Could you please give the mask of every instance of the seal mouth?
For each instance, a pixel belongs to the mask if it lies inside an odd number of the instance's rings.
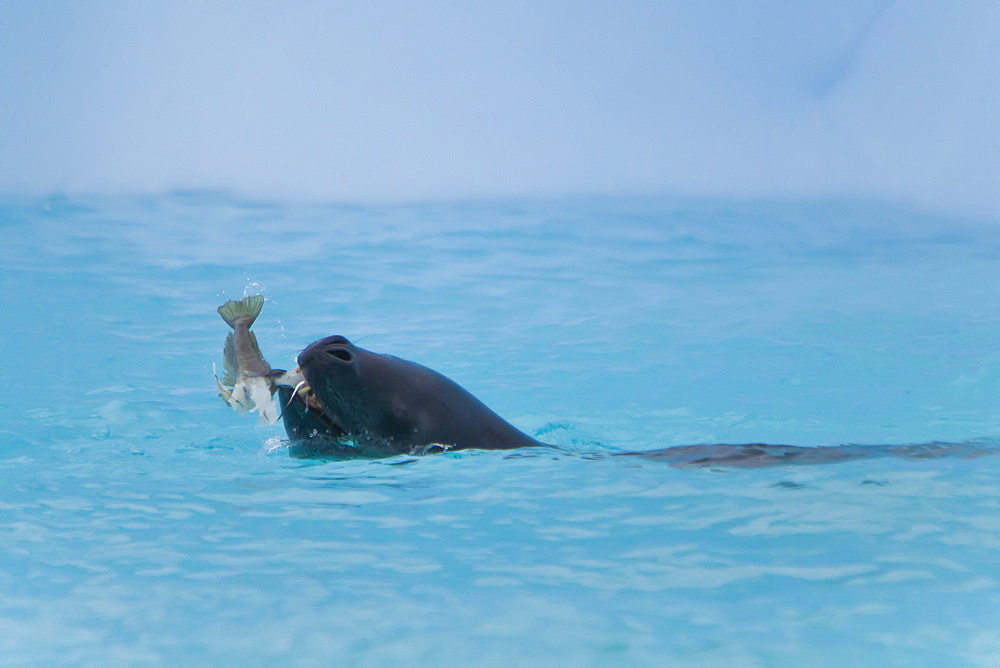
[[[282,408],[283,412],[289,408],[293,402],[298,401],[302,403],[306,413],[311,413],[317,420],[327,425],[333,433],[344,433],[343,429],[333,420],[305,377],[301,366],[275,379],[275,384],[291,388],[291,397]]]

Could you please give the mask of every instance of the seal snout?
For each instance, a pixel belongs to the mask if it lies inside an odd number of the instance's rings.
[[[324,338],[312,344],[301,353],[298,359],[300,366],[306,367],[312,364],[320,364],[327,365],[333,363],[344,363],[349,364],[354,361],[353,347],[349,340],[342,336],[337,335]]]

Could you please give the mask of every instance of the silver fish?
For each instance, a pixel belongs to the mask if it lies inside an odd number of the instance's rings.
[[[273,370],[262,355],[255,336],[250,328],[260,313],[265,301],[263,295],[253,295],[238,301],[229,300],[217,309],[219,314],[233,330],[227,336],[224,348],[224,373],[221,381],[216,374],[216,381],[219,394],[229,406],[241,413],[257,410],[262,423],[275,423],[279,417],[276,403],[273,396],[276,390],[275,379],[286,374],[283,370]]]

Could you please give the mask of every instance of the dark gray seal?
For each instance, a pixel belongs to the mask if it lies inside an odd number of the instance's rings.
[[[389,355],[375,353],[356,347],[342,336],[331,336],[312,343],[297,358],[304,385],[297,388],[279,384],[283,423],[291,441],[290,455],[302,458],[372,458],[474,448],[502,450],[526,447],[550,447],[519,431],[452,380],[424,366]],[[717,468],[751,468],[792,465],[837,463],[879,457],[923,459],[953,456],[967,458],[1000,453],[999,443],[989,439],[964,443],[936,443],[871,446],[854,445],[823,447],[758,444],[708,444],[676,446],[641,452],[608,452],[602,456],[666,463],[674,467]]]
[[[299,369],[309,388],[297,391],[289,387],[279,386],[283,423],[292,443],[291,452],[294,456],[373,457],[471,448],[486,449],[509,449],[544,445],[517,429],[452,380],[424,366],[392,356],[374,353],[355,346],[343,336],[330,336],[312,343],[298,357]]]

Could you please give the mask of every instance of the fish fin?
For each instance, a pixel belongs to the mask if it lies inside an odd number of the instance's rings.
[[[230,300],[226,302],[217,309],[220,315],[230,327],[235,327],[236,321],[240,319],[248,318],[247,327],[251,326],[261,312],[265,299],[263,295],[252,295],[238,301]]]
[[[216,374],[215,377],[219,396],[224,400],[226,404],[235,409],[239,408],[233,397],[232,391],[223,386]],[[215,366],[213,362],[213,375],[215,372]]]
[[[233,333],[231,331],[226,338],[224,348],[224,373],[221,383],[229,387],[234,387],[236,383],[238,372],[238,366]]]

